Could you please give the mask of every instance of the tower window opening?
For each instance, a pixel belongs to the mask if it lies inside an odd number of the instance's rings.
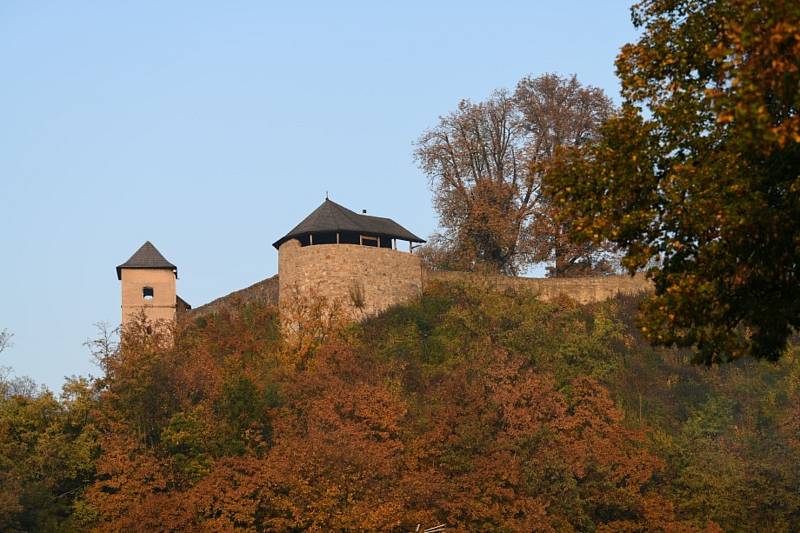
[[[154,296],[154,289],[151,287],[143,287],[143,299],[146,300],[152,300]]]
[[[364,246],[378,247],[379,245],[379,238],[370,236],[362,235],[361,236],[361,244]]]
[[[339,244],[361,244],[360,235],[359,233],[346,231],[339,232]]]
[[[336,232],[322,232],[318,233],[313,233],[313,245],[332,244],[337,244],[337,236]]]

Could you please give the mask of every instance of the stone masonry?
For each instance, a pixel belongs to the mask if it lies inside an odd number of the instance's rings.
[[[522,288],[530,290],[537,294],[540,299],[544,301],[552,300],[560,296],[566,296],[582,304],[603,301],[619,295],[634,295],[646,292],[652,291],[652,285],[643,275],[639,274],[633,277],[626,275],[617,275],[569,278],[535,278],[500,276],[485,276],[468,272],[446,271],[424,271],[424,280],[426,284],[433,281],[456,282],[467,282],[481,280],[499,289],[510,289]]]
[[[292,239],[282,244],[279,249],[279,298],[281,305],[296,295],[323,297],[349,311],[355,316],[366,316],[375,314],[391,306],[419,296],[422,288],[422,268],[419,258],[410,253],[392,249],[346,244],[313,245],[301,247],[297,240]]]
[[[543,300],[551,300],[564,295],[580,303],[589,303],[609,299],[619,294],[633,295],[652,290],[650,283],[641,274],[634,277],[625,275],[572,278],[533,278],[498,276],[487,276],[466,272],[433,272],[424,270],[418,257],[398,250],[346,244],[314,245],[301,247],[297,240],[292,239],[282,244],[279,249],[278,300],[283,303],[296,296],[323,297],[349,311],[356,317],[369,316],[420,295],[424,285],[435,281],[456,282],[484,281],[500,289],[526,288],[532,290]]]

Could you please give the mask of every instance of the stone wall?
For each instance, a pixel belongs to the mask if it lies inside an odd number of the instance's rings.
[[[167,269],[122,268],[121,273],[121,293],[122,321],[123,327],[130,318],[136,316],[143,309],[148,320],[153,321],[166,320],[170,321],[175,320],[176,310],[176,277],[173,270]],[[147,301],[143,296],[143,287],[149,287],[153,289],[153,298]]]
[[[276,275],[254,284],[246,288],[235,291],[225,296],[216,299],[208,303],[190,310],[185,313],[185,317],[191,319],[208,314],[222,311],[235,312],[242,306],[252,302],[260,302],[268,304],[278,304],[278,276]]]
[[[560,296],[567,296],[581,303],[597,302],[611,298],[619,294],[628,295],[634,295],[652,290],[652,286],[643,275],[630,276],[622,275],[569,278],[536,278],[497,276],[485,276],[468,272],[442,271],[424,271],[424,284],[434,281],[459,282],[480,281],[493,285],[500,289],[513,288],[524,288],[534,291],[544,301],[551,300]]]
[[[625,275],[572,278],[534,278],[499,276],[486,276],[474,273],[449,271],[433,272],[422,269],[419,258],[409,253],[396,250],[346,244],[328,244],[301,247],[297,240],[289,240],[281,246],[279,252],[279,274],[187,312],[187,317],[192,318],[224,309],[233,311],[248,301],[277,302],[283,303],[297,296],[323,297],[351,312],[355,318],[373,315],[391,306],[419,296],[425,285],[434,282],[475,282],[484,283],[502,290],[521,288],[534,291],[542,300],[551,300],[560,296],[567,296],[581,303],[589,303],[609,299],[619,294],[632,295],[652,291],[652,286],[641,274],[634,277]]]
[[[324,297],[348,310],[356,317],[375,314],[391,306],[419,296],[422,286],[422,268],[419,258],[409,253],[391,249],[345,244],[328,244],[301,247],[297,240],[290,240],[281,245],[279,252],[279,297],[281,304],[298,295]]]

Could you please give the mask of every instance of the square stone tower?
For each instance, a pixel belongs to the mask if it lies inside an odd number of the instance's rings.
[[[160,320],[175,321],[176,313],[191,308],[176,293],[177,267],[164,258],[152,243],[147,241],[124,263],[116,267],[117,276],[121,283],[122,326],[143,311],[148,320],[155,322]]]

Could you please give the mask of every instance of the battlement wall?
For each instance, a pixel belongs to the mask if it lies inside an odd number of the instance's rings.
[[[292,239],[281,245],[279,251],[279,300],[281,305],[296,295],[325,297],[330,301],[352,312],[355,317],[373,315],[391,306],[419,296],[422,288],[422,268],[419,258],[410,253],[392,249],[346,244],[326,244],[301,247],[299,241]]]

